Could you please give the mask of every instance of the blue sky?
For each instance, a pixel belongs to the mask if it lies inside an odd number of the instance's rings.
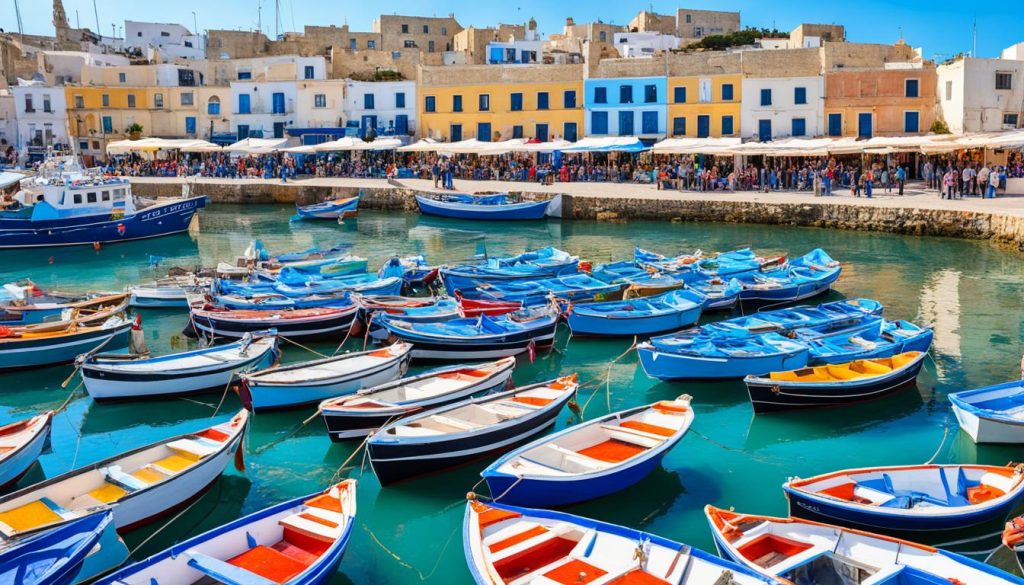
[[[898,2],[875,0],[770,0],[749,0],[624,2],[620,0],[563,1],[539,0],[514,0],[507,2],[452,0],[389,0],[378,2],[361,2],[354,0],[281,0],[282,29],[299,31],[304,24],[350,24],[354,30],[370,30],[372,21],[380,12],[419,15],[442,15],[453,11],[461,24],[483,26],[498,22],[526,22],[531,16],[537,19],[542,34],[559,33],[568,15],[580,23],[596,19],[625,25],[637,11],[652,7],[659,12],[673,12],[677,6],[741,11],[743,25],[790,30],[801,22],[844,23],[851,41],[893,43],[902,35],[910,44],[924,48],[926,56],[939,58],[972,49],[972,21],[978,20],[978,56],[997,56],[1000,50],[1024,39],[1024,27],[1007,25],[1021,22],[1021,15],[1007,4],[996,5],[947,0],[902,0]],[[125,19],[180,23],[192,28],[194,10],[201,28],[256,29],[259,3],[262,7],[263,31],[274,33],[274,0],[177,0],[152,3],[138,0],[96,0],[102,34],[110,34],[112,22],[120,27]],[[52,34],[51,2],[44,0],[19,0],[23,24],[26,33]],[[76,26],[76,11],[82,26],[96,28],[92,0],[63,0],[72,26]],[[13,0],[0,0],[0,27],[7,31],[17,30]]]

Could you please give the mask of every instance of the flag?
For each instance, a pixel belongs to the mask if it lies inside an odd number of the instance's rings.
[[[531,339],[531,340],[527,346],[527,352],[530,363],[534,363],[536,355],[536,345],[535,341]]]

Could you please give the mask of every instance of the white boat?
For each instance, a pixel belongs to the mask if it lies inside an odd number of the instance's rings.
[[[259,336],[247,335],[240,340],[229,344],[155,357],[138,356],[127,354],[103,354],[90,356],[80,363],[82,378],[87,391],[96,401],[156,398],[184,395],[211,390],[223,390],[230,381],[243,372],[260,370],[270,367],[278,357],[277,338],[274,334]]]
[[[390,422],[421,411],[451,404],[465,398],[507,386],[510,382],[516,359],[509,357],[491,363],[443,368],[378,386],[361,390],[357,394],[330,399],[321,403],[319,408],[330,438],[334,441],[365,436]]]
[[[1023,580],[991,566],[950,552],[889,537],[792,518],[777,518],[743,514],[706,506],[705,511],[720,555],[783,583],[855,583],[861,585],[925,585],[934,584],[993,585],[1004,583],[1023,584]]]
[[[1024,379],[987,387],[948,394],[952,409],[962,429],[977,443],[1024,444]]]
[[[0,427],[0,490],[15,483],[30,470],[44,450],[49,440],[52,423],[53,412],[49,411],[27,419],[19,421]]]
[[[110,507],[114,514],[114,524],[119,532],[128,531],[183,505],[197,497],[220,476],[241,443],[248,420],[248,413],[243,410],[229,420],[196,433],[180,435],[73,470],[40,483],[0,497],[0,541],[10,540],[26,534],[55,527],[86,515],[98,508]]]
[[[130,303],[132,307],[143,308],[189,308],[189,294],[197,294],[208,290],[211,283],[211,278],[200,278],[191,274],[186,276],[164,278],[151,283],[129,286],[127,291],[130,295]]]
[[[254,412],[276,409],[293,408],[311,404],[317,404],[326,399],[354,393],[360,390],[397,379],[406,372],[411,358],[412,345],[407,343],[397,343],[384,348],[370,351],[342,354],[337,356],[279,367],[242,375],[240,397],[244,406]]]

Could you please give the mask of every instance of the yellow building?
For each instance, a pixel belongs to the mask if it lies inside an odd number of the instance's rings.
[[[742,75],[738,74],[673,77],[668,78],[668,125],[669,135],[675,137],[732,137],[742,135],[740,126]]]
[[[454,142],[471,138],[486,141],[498,141],[516,138],[537,139],[544,141],[559,139],[575,141],[582,135],[584,117],[583,70],[581,65],[521,65],[506,67],[495,65],[475,66],[420,67],[417,87],[418,103],[418,125],[422,137]]]

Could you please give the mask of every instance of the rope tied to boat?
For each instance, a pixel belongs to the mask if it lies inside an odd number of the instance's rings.
[[[439,567],[445,553],[459,528],[458,526],[452,530],[444,545],[437,554],[437,559],[434,566],[429,572],[425,574],[421,571],[409,563],[405,561],[398,555],[382,543],[378,537],[369,528],[365,522],[362,526],[364,530],[377,545],[402,566],[417,573],[418,576],[421,581],[426,581],[434,575]]]
[[[950,421],[951,418],[948,414],[942,438],[936,450],[931,457],[925,463],[925,465],[930,465],[937,458],[943,447],[949,435],[951,426]]]
[[[279,339],[280,339],[298,347],[325,359],[331,357],[314,350],[293,340],[283,336],[279,335]]]

